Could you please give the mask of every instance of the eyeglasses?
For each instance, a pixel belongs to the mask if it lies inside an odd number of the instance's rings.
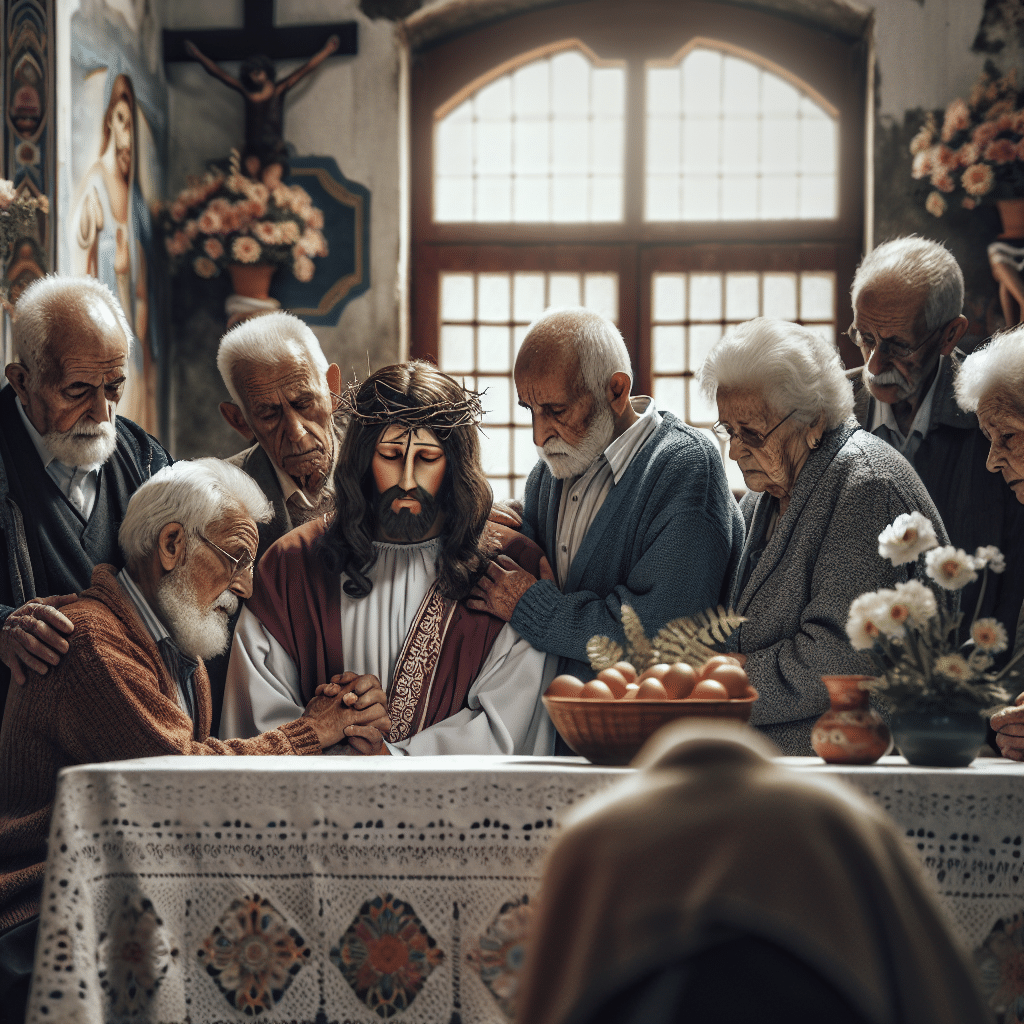
[[[734,433],[730,427],[721,421],[716,422],[712,428],[717,435],[724,440],[732,441],[738,440],[747,447],[751,449],[759,449],[763,447],[768,437],[798,411],[794,409],[765,434],[760,433],[741,427],[738,433]]]
[[[247,549],[240,557],[233,556],[222,548],[210,540],[204,534],[199,534],[200,539],[227,559],[231,566],[231,579],[252,573],[254,565],[254,557]]]
[[[938,334],[945,330],[949,325],[949,321],[932,332],[922,341],[918,345],[911,346],[899,341],[881,338],[876,340],[873,335],[866,335],[853,325],[845,332],[852,342],[860,348],[871,351],[877,346],[883,355],[888,358],[905,359],[926,345]]]

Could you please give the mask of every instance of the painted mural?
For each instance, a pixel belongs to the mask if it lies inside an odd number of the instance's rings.
[[[83,0],[70,22],[71,62],[71,131],[67,196],[62,196],[61,247],[69,272],[90,274],[105,282],[119,299],[135,335],[128,382],[118,412],[154,433],[160,433],[161,327],[162,275],[158,266],[150,208],[163,194],[166,159],[167,91],[158,57],[158,30],[151,0]]]

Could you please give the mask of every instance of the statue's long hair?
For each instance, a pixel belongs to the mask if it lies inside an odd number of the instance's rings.
[[[353,598],[368,596],[373,586],[366,574],[376,557],[372,544],[376,532],[378,495],[371,464],[380,435],[388,426],[399,425],[409,429],[428,428],[435,432],[446,456],[446,472],[436,500],[444,518],[437,564],[439,588],[444,596],[456,600],[466,597],[486,565],[487,557],[481,542],[493,495],[482,470],[478,431],[479,399],[462,388],[458,382],[429,363],[418,361],[381,368],[360,385],[351,387],[342,405],[349,419],[335,472],[336,514],[322,542],[321,553],[328,570],[347,575],[343,590]]]

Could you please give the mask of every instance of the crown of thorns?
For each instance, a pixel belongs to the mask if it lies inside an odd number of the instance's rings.
[[[412,431],[423,428],[446,432],[480,423],[483,416],[481,400],[482,393],[462,386],[463,399],[459,401],[445,400],[421,406],[409,407],[395,400],[401,398],[389,387],[382,388],[378,382],[374,382],[374,393],[372,398],[365,396],[359,402],[358,395],[365,382],[354,381],[345,387],[339,401],[338,413],[366,426],[383,426],[398,425]]]

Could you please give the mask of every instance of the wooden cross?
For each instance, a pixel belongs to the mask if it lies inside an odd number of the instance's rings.
[[[206,56],[215,61],[238,61],[257,54],[263,54],[274,60],[305,58],[321,49],[332,35],[338,35],[340,46],[334,55],[353,55],[358,54],[357,21],[287,26],[274,26],[274,0],[244,0],[243,28],[239,29],[185,30],[163,30],[164,61],[169,63],[194,60],[184,49],[185,40],[191,40]]]

